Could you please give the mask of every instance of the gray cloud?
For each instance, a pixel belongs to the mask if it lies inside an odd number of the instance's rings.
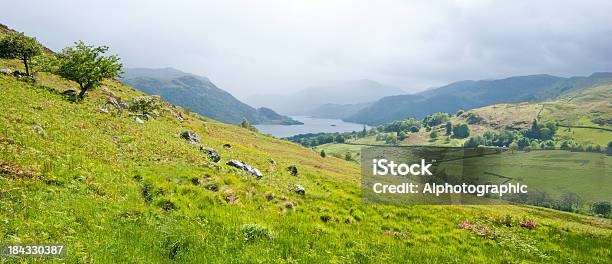
[[[523,74],[546,73],[561,75],[582,75],[597,71],[612,71],[612,18],[609,14],[612,5],[610,1],[319,1],[121,1],[117,0],[91,1],[64,0],[41,1],[12,1],[2,4],[0,22],[37,37],[49,47],[58,50],[78,39],[97,45],[105,44],[122,57],[127,67],[161,67],[170,66],[209,77],[221,87],[243,98],[253,93],[285,93],[313,85],[335,83],[347,80],[368,78],[400,87],[407,91],[415,91],[461,79],[495,78]]]

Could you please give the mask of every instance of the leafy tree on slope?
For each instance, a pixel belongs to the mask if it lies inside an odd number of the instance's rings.
[[[27,75],[30,75],[30,71],[29,67],[28,62],[32,57],[36,56],[41,55],[43,50],[43,46],[33,37],[29,37],[24,35],[24,33],[14,32],[10,31],[0,40],[0,58],[13,59],[20,59],[24,64]]]

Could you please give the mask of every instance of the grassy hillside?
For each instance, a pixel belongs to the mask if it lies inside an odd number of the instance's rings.
[[[66,243],[69,254],[60,262],[135,263],[159,263],[336,262],[419,262],[564,262],[603,263],[612,258],[612,224],[607,220],[527,206],[414,206],[398,207],[361,203],[359,171],[357,164],[331,157],[321,158],[318,152],[230,125],[217,122],[166,104],[158,117],[139,125],[127,114],[106,113],[100,110],[111,93],[127,101],[142,93],[113,81],[107,81],[80,103],[72,103],[59,93],[77,86],[54,76],[39,73],[37,84],[21,82],[10,76],[0,75],[0,220],[1,243]],[[221,154],[221,162],[213,163],[199,148],[179,137],[184,130],[198,133],[203,145],[214,148]],[[265,176],[258,180],[225,164],[230,159],[242,160],[261,170]],[[532,230],[520,227],[520,222],[534,220],[539,227]],[[0,68],[19,68],[18,61],[0,61]],[[296,194],[293,184],[300,184],[306,189],[305,195]],[[293,177],[285,168],[296,164],[299,173]],[[179,113],[186,119],[181,121],[174,117]],[[230,143],[231,149],[221,146]]]

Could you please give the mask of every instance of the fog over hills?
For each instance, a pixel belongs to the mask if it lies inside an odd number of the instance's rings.
[[[324,105],[331,104],[335,105],[356,104],[366,103],[375,101],[385,96],[404,94],[405,92],[399,88],[394,86],[385,85],[372,80],[362,79],[332,85],[318,86],[312,86],[294,93],[285,95],[273,94],[260,94],[249,97],[246,101],[250,104],[256,106],[263,106],[272,108],[284,114],[304,115],[308,115],[314,110]]]

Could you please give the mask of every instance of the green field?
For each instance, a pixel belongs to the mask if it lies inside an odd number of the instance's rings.
[[[474,158],[465,164],[474,165],[478,169],[472,172],[483,175],[487,172],[501,175],[512,178],[511,182],[520,182],[529,186],[530,190],[536,190],[543,191],[555,198],[559,198],[564,193],[572,192],[581,196],[585,201],[590,202],[601,200],[612,201],[612,193],[608,190],[612,190],[612,161],[610,157],[600,153],[573,152],[558,150],[552,151],[535,151],[527,152],[517,151],[513,152],[507,151],[497,155]]]
[[[605,219],[527,206],[411,206],[401,207],[361,203],[358,164],[331,157],[322,158],[317,151],[195,115],[180,108],[165,105],[159,116],[138,125],[131,116],[103,112],[109,92],[128,101],[141,93],[113,81],[104,82],[103,87],[91,92],[82,103],[71,103],[59,92],[76,88],[75,84],[47,74],[38,74],[37,84],[26,83],[0,74],[0,242],[5,243],[65,243],[69,252],[65,259],[49,261],[60,263],[247,263],[266,262],[305,263],[460,262],[483,263],[554,262],[603,263],[612,258],[612,224]],[[223,158],[219,163],[213,163],[195,146],[178,137],[185,130],[199,133],[203,145],[217,149]],[[240,159],[261,170],[265,176],[258,180],[225,164],[230,159]],[[538,228],[530,230],[519,226],[526,220],[536,221]],[[20,67],[17,61],[0,61],[0,67]],[[299,195],[292,188],[295,183],[306,189],[306,195]],[[294,177],[285,168],[295,164],[300,172]],[[185,117],[184,122],[174,118],[177,112]],[[222,144],[231,144],[231,149],[223,148]]]

